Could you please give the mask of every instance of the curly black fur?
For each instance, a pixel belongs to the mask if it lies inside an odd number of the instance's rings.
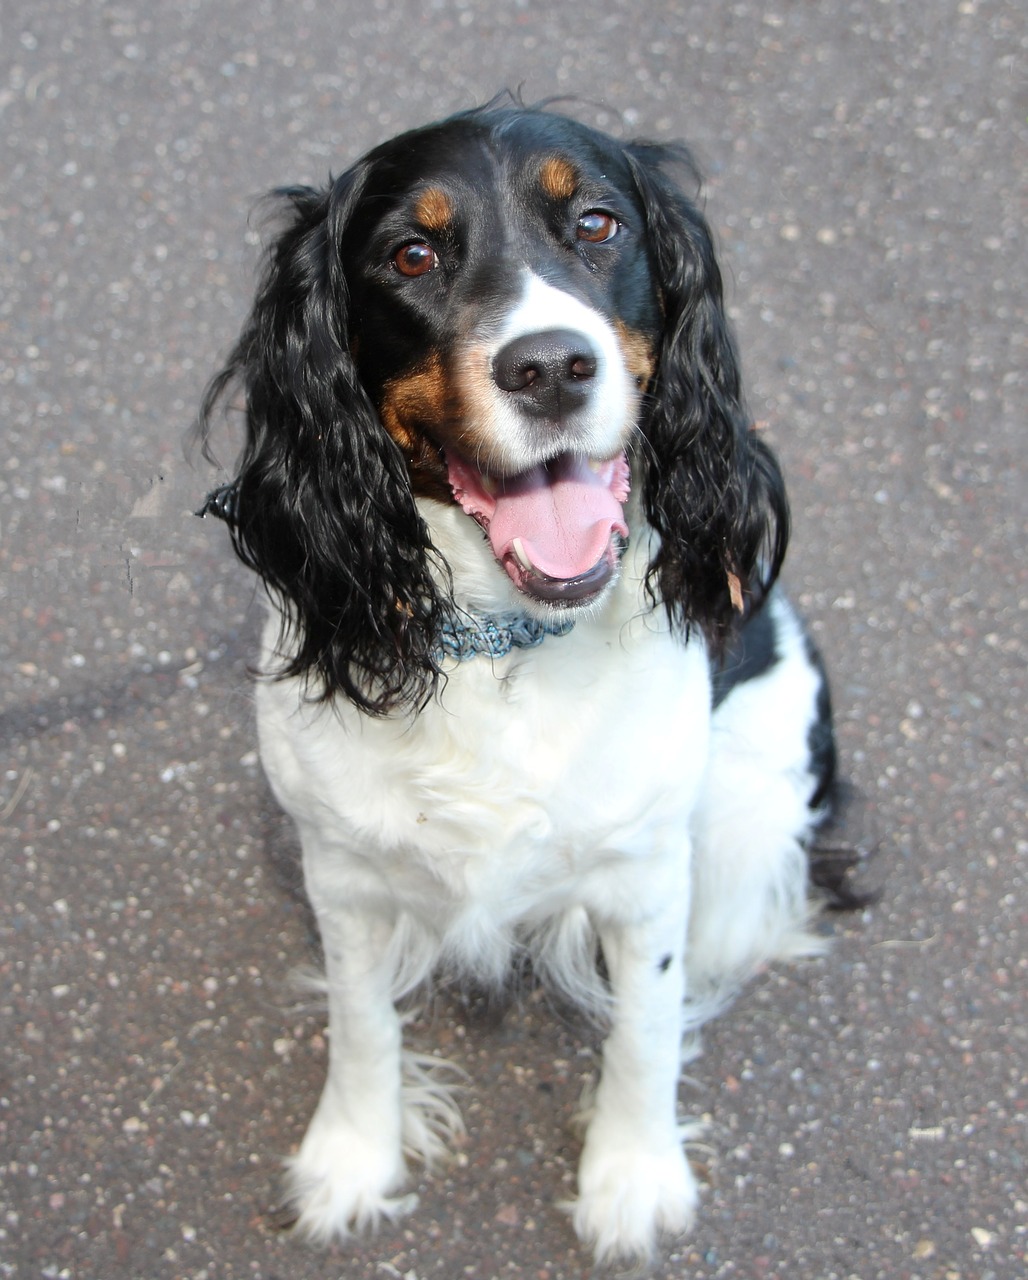
[[[722,282],[709,227],[700,212],[665,172],[671,164],[693,169],[688,152],[672,146],[636,143],[625,148],[645,213],[654,270],[662,302],[664,325],[656,382],[641,432],[648,445],[644,485],[647,518],[660,536],[660,547],[649,569],[651,596],[664,605],[674,626],[699,625],[716,655],[722,653],[739,620],[726,583],[733,574],[747,594],[747,613],[758,608],[777,576],[785,554],[789,532],[789,514],[783,479],[774,455],[756,435],[742,398],[740,370],[733,337],[724,309]]]
[[[338,692],[372,715],[386,712],[401,702],[421,703],[439,676],[432,645],[442,607],[440,590],[431,573],[432,549],[427,527],[417,511],[401,451],[383,429],[359,377],[349,346],[346,278],[340,256],[347,222],[361,195],[366,169],[359,164],[322,192],[300,187],[277,193],[292,207],[293,219],[271,249],[250,319],[224,369],[208,387],[200,415],[205,439],[214,409],[231,385],[240,383],[246,395],[248,434],[234,483],[232,537],[237,553],[293,611],[283,614],[283,664],[276,676],[316,677],[314,692],[326,700]]]

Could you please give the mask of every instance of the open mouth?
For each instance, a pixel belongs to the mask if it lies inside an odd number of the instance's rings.
[[[489,477],[457,454],[446,454],[450,484],[457,502],[486,532],[495,558],[521,592],[538,601],[565,608],[588,603],[610,582],[616,571],[619,553],[629,534],[622,510],[631,486],[627,456],[622,452],[613,459],[595,460],[580,454],[565,453],[513,476]]]

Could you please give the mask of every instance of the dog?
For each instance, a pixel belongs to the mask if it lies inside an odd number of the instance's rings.
[[[828,688],[820,656],[776,582],[789,536],[789,512],[780,467],[748,418],[711,230],[685,186],[698,182],[688,151],[673,145],[621,141],[557,113],[511,101],[464,112],[382,143],[323,189],[296,186],[276,193],[284,210],[244,332],[206,393],[199,421],[208,454],[215,413],[242,391],[247,434],[234,480],[211,493],[201,512],[226,519],[237,554],[264,582],[268,604],[255,690],[261,760],[274,794],[298,827],[306,888],[323,940],[330,1041],[325,1089],[286,1179],[297,1231],[322,1243],[410,1210],[406,1158],[438,1159],[461,1122],[452,1098],[425,1058],[403,1052],[398,1001],[441,971],[500,986],[515,960],[528,956],[540,978],[605,1022],[601,1070],[587,1113],[572,1223],[600,1261],[639,1259],[692,1223],[698,1198],[676,1109],[683,1039],[767,960],[818,950],[808,925],[817,889],[810,844],[830,811],[837,769]]]

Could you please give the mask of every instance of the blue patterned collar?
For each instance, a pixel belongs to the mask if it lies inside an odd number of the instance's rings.
[[[574,628],[574,621],[543,622],[523,614],[513,612],[496,615],[481,615],[465,610],[448,614],[443,623],[438,638],[435,655],[438,661],[448,658],[463,661],[482,655],[492,658],[506,657],[514,649],[534,648],[541,644],[547,635],[560,636],[568,634]]]

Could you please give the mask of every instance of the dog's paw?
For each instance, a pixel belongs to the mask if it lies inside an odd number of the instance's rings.
[[[416,1208],[417,1195],[397,1195],[407,1175],[401,1151],[370,1139],[343,1122],[324,1123],[314,1119],[296,1156],[286,1161],[286,1196],[294,1217],[294,1232],[316,1244],[326,1245],[334,1239],[343,1239],[356,1231],[374,1229],[383,1219],[394,1220]]]
[[[588,1135],[579,1170],[579,1197],[572,1207],[574,1227],[580,1239],[592,1248],[598,1261],[641,1262],[651,1257],[661,1233],[682,1234],[692,1225],[698,1198],[697,1184],[681,1146],[677,1139],[656,1149],[643,1147],[630,1140],[601,1142],[592,1134]]]

